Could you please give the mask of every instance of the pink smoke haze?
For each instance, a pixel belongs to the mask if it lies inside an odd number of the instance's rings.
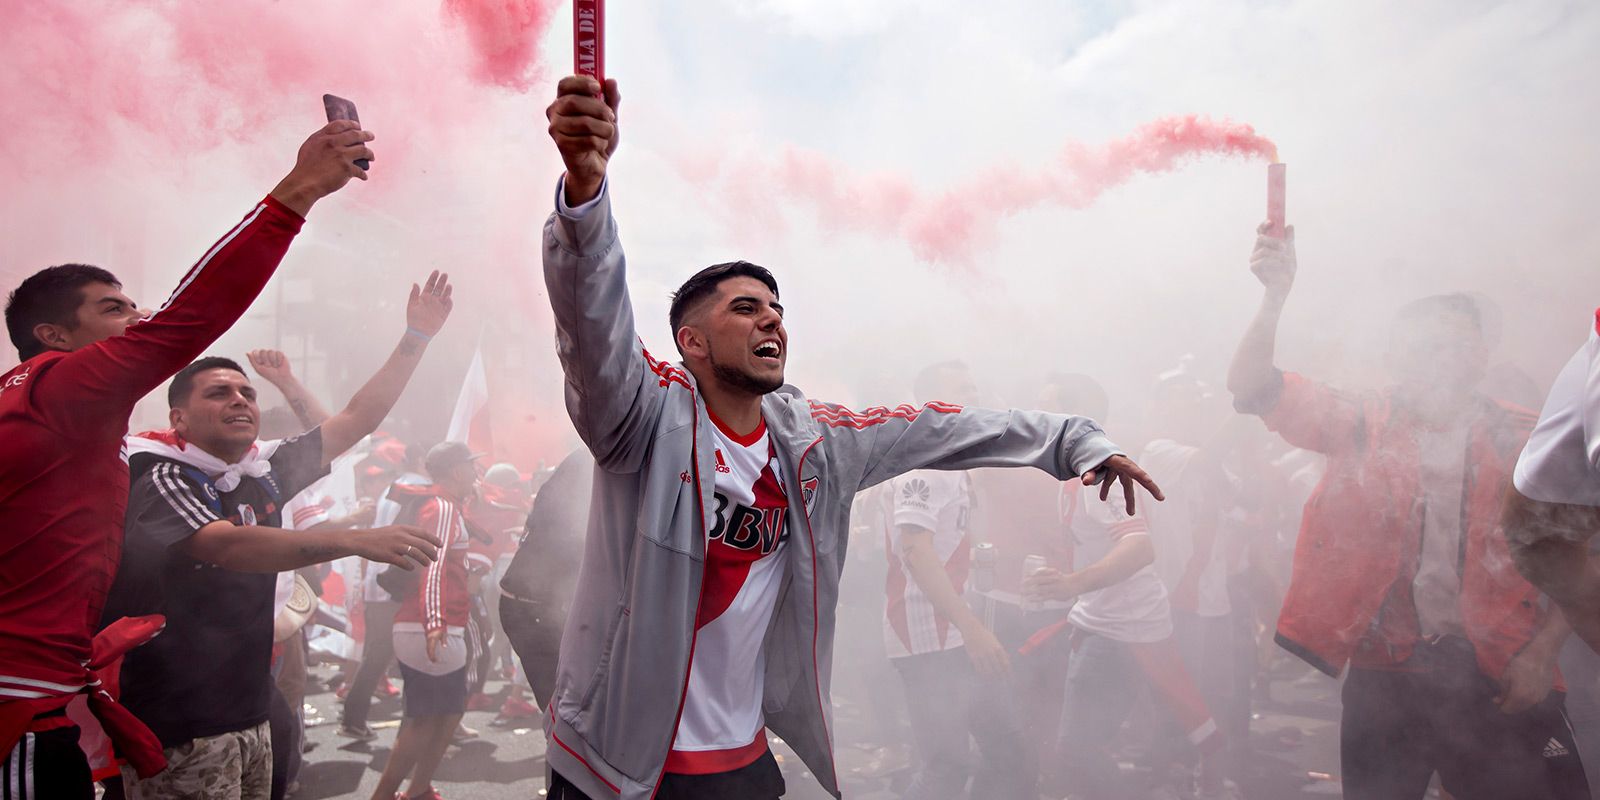
[[[234,0],[224,3],[74,1],[0,3],[0,46],[7,54],[7,69],[0,73],[0,89],[8,104],[8,123],[0,132],[0,153],[6,165],[46,165],[60,158],[82,163],[105,157],[118,142],[158,159],[169,152],[210,148],[225,141],[258,141],[262,127],[290,116],[315,124],[323,91],[355,99],[366,122],[406,117],[408,131],[424,138],[465,126],[482,115],[486,92],[529,89],[540,76],[538,44],[555,14],[556,0],[452,0],[380,4],[272,2],[268,0]],[[385,157],[399,156],[399,139],[385,140]]]
[[[978,249],[995,237],[999,220],[1026,210],[1051,206],[1077,210],[1089,206],[1105,193],[1138,175],[1170,172],[1195,159],[1211,156],[1272,160],[1276,146],[1245,123],[1188,115],[1162,118],[1146,124],[1127,137],[1099,145],[1066,143],[1053,163],[1037,169],[1005,164],[991,167],[945,191],[930,194],[905,176],[893,173],[854,174],[823,154],[790,148],[774,159],[743,157],[724,162],[722,170],[704,160],[685,161],[680,171],[687,179],[715,187],[732,223],[779,235],[786,230],[779,199],[797,200],[813,208],[823,227],[903,239],[922,261],[967,264]]]

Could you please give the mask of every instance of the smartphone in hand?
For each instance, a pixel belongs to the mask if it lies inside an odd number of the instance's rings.
[[[359,124],[359,119],[355,105],[352,101],[330,94],[323,94],[323,101],[328,121],[349,120]],[[370,161],[366,159],[357,159],[354,163],[363,170],[370,169]]]

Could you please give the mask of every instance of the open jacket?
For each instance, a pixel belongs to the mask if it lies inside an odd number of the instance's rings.
[[[1386,394],[1348,395],[1289,372],[1262,396],[1235,398],[1240,411],[1257,414],[1292,445],[1328,455],[1328,470],[1305,506],[1291,578],[1275,635],[1279,644],[1329,675],[1338,676],[1347,664],[1378,669],[1401,666],[1411,655],[1420,635],[1412,594],[1422,539],[1422,494],[1416,435],[1421,426]],[[1539,592],[1516,571],[1501,525],[1501,509],[1513,466],[1531,429],[1534,417],[1524,410],[1482,399],[1469,428],[1462,502],[1461,586],[1459,602],[1466,633],[1483,674],[1498,680],[1513,656],[1531,640],[1544,616]]]
[[[577,431],[596,459],[593,500],[578,587],[562,639],[555,693],[547,711],[548,765],[591,797],[651,798],[659,783],[682,710],[695,631],[715,473],[713,429],[693,378],[684,368],[653,359],[640,344],[628,296],[623,255],[606,193],[583,214],[553,214],[544,229],[544,272],[554,314],[568,410]],[[918,467],[957,470],[988,466],[1033,466],[1066,480],[1120,453],[1090,419],[1037,412],[976,410],[940,403],[860,411],[808,400],[787,386],[763,398],[762,410],[788,492],[791,535],[788,571],[765,643],[765,671],[765,725],[790,745],[829,792],[840,794],[832,754],[829,688],[835,614],[852,498],[858,491]]]

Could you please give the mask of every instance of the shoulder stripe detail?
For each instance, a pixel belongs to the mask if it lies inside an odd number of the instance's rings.
[[[641,342],[641,351],[651,371],[658,376],[660,387],[666,387],[674,383],[681,385],[686,388],[691,388],[686,373],[681,369],[674,366],[669,363],[655,359],[645,347],[644,349]]]
[[[169,463],[159,463],[152,468],[151,475],[152,483],[171,508],[196,530],[217,519],[216,515],[199,503],[192,495],[188,486],[178,475],[176,466]]]
[[[892,409],[882,406],[872,407],[856,412],[842,406],[810,400],[811,416],[829,427],[846,427],[858,430],[899,418],[912,423],[924,412],[955,414],[961,413],[963,406],[936,401],[919,406],[901,404]]]

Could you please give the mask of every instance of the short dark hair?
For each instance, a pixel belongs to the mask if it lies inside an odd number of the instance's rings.
[[[248,375],[240,364],[231,359],[215,356],[208,356],[200,359],[183,368],[173,378],[169,386],[167,396],[169,408],[175,408],[188,399],[193,392],[196,374],[213,369],[226,369],[238,372],[243,375]]]
[[[958,360],[948,360],[924,366],[914,377],[912,388],[915,401],[919,403],[923,403],[940,399],[937,395],[942,392],[943,387],[940,381],[940,376],[947,371],[959,371],[966,372],[971,370],[965,362]]]
[[[770,271],[761,266],[743,260],[716,264],[703,269],[691,277],[672,294],[669,312],[669,321],[674,341],[686,315],[691,308],[715,292],[722,281],[736,277],[750,277],[760,281],[770,289],[776,298],[779,294],[778,284]]]
[[[77,323],[76,311],[83,303],[83,287],[93,283],[104,283],[121,288],[121,283],[113,274],[101,268],[84,264],[63,264],[42,269],[27,278],[9,295],[5,309],[6,324],[11,341],[18,351],[20,361],[26,361],[47,349],[32,331],[39,324],[58,324],[75,330]]]

